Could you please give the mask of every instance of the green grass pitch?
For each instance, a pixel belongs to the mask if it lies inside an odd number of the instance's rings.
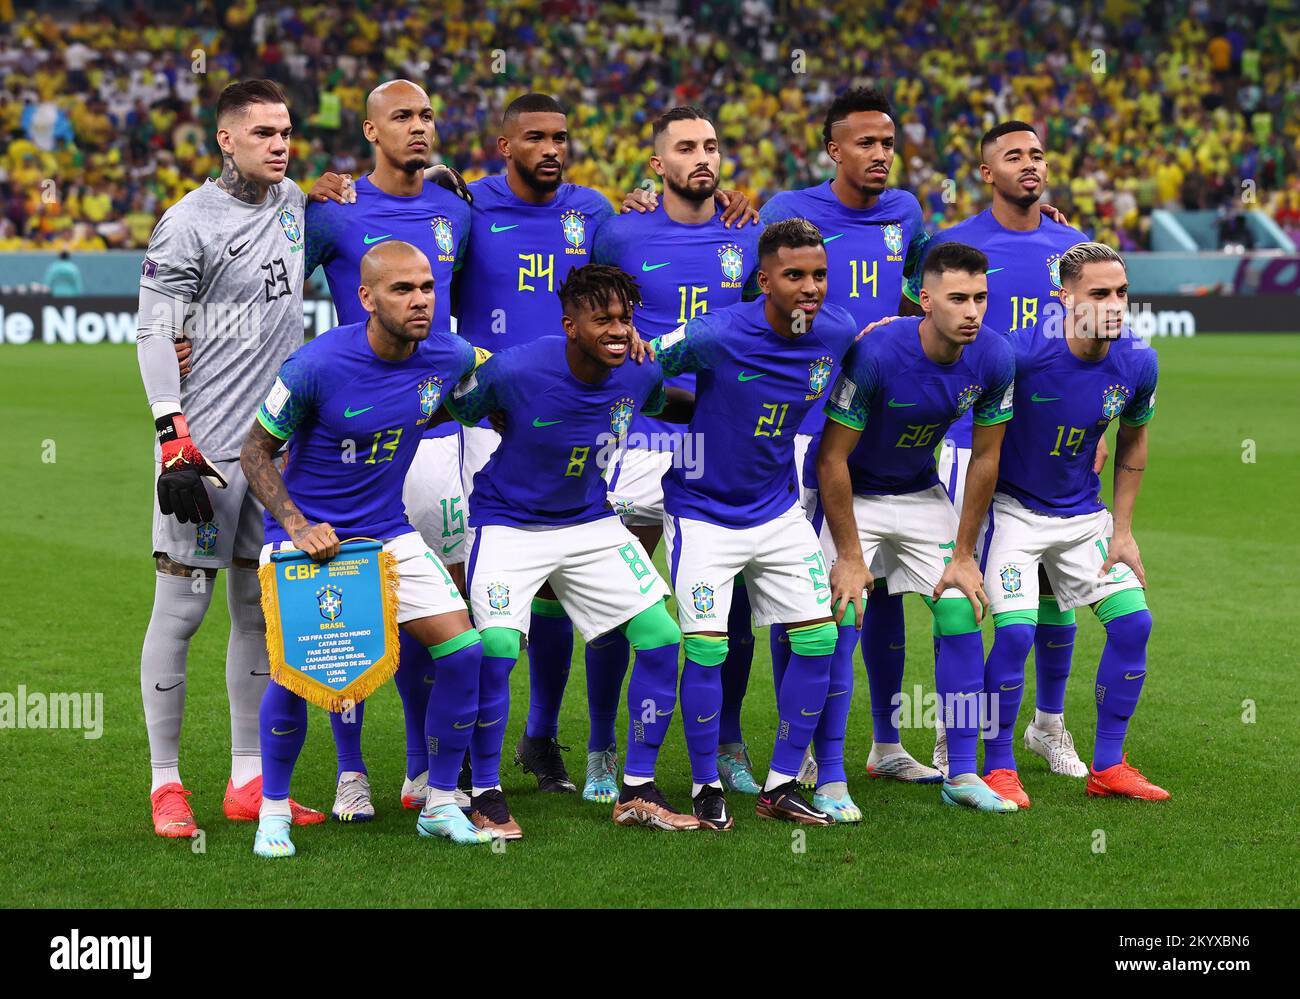
[[[747,799],[732,796],[739,823],[732,834],[665,834],[614,827],[606,807],[537,792],[533,779],[506,763],[504,785],[527,838],[500,853],[421,839],[397,799],[404,765],[400,707],[391,685],[375,696],[364,741],[380,815],[369,827],[329,824],[296,831],[297,859],[270,863],[251,855],[253,826],[225,822],[219,805],[228,773],[224,583],[192,648],[180,766],[205,838],[205,853],[154,836],[149,822],[147,745],[138,690],[138,655],[153,596],[149,528],[151,430],[132,349],[105,346],[5,347],[0,355],[0,481],[4,498],[0,523],[0,690],[103,692],[104,736],[88,741],[75,731],[3,730],[4,779],[0,781],[0,906],[145,906],[1295,906],[1299,900],[1293,771],[1298,735],[1294,588],[1300,549],[1293,523],[1300,480],[1300,336],[1199,336],[1159,342],[1162,382],[1136,531],[1147,567],[1154,624],[1147,685],[1128,740],[1132,760],[1174,795],[1166,805],[1086,799],[1082,783],[1049,775],[1040,759],[1018,750],[1032,811],[988,817],[941,806],[937,789],[869,781],[863,771],[870,730],[866,684],[859,665],[849,749],[851,791],[866,815],[861,826],[808,830],[757,820]],[[1083,611],[1066,713],[1085,759],[1093,741],[1092,682],[1103,632],[1091,614]],[[297,799],[328,810],[334,787],[333,749],[324,713],[313,711],[309,739],[293,785]],[[757,769],[764,771],[776,720],[765,633],[760,631],[744,721]],[[570,771],[580,782],[587,730],[580,642],[561,723]],[[905,687],[933,687],[928,614],[915,597],[908,601],[909,649]],[[687,805],[689,776],[680,726],[675,723],[662,760],[660,785],[677,805]],[[516,670],[507,755],[521,731],[526,705],[526,665]],[[933,735],[910,729],[903,738],[915,755],[928,760]],[[1033,668],[1016,740],[1032,701]]]

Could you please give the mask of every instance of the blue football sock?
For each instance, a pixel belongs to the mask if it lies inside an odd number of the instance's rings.
[[[675,644],[658,648],[637,651],[628,686],[627,703],[629,717],[626,758],[623,772],[631,776],[653,778],[658,755],[671,721],[676,699],[677,667],[680,645]],[[718,668],[711,671],[717,675]]]
[[[847,781],[844,760],[844,746],[854,683],[854,652],[858,645],[859,631],[853,626],[840,626],[838,630],[837,644],[830,665],[829,684],[824,707],[814,734],[815,753],[818,766],[818,785]]]
[[[884,744],[900,743],[901,739],[895,720],[895,714],[902,685],[905,665],[905,624],[903,596],[890,594],[882,581],[874,587],[867,601],[864,625],[861,632],[861,647],[869,685],[873,741]]]
[[[936,688],[943,706],[941,714],[947,737],[950,778],[976,773],[976,760],[981,718],[981,693],[983,689],[984,659],[982,636],[969,601],[962,597],[929,601],[941,631],[936,669]]]
[[[331,712],[329,716],[337,753],[337,766],[338,776],[347,771],[368,772],[363,758],[361,744],[364,719],[364,701],[354,703],[350,711],[337,713]]]
[[[447,792],[455,789],[466,749],[476,728],[479,705],[479,690],[483,648],[476,632],[471,629],[459,636],[427,651],[435,663],[435,680],[428,698],[424,728],[427,746],[428,785]]]
[[[1146,675],[1146,650],[1153,620],[1148,610],[1140,609],[1105,622],[1107,637],[1102,653],[1096,680],[1095,695],[1098,713],[1092,768],[1099,772],[1121,762],[1123,757],[1123,746],[1129,721],[1136,707]]]
[[[427,649],[403,629],[399,629],[399,666],[394,679],[402,703],[405,723],[406,758],[406,776],[412,780],[427,769],[428,751],[425,734],[426,716],[431,688],[434,681],[434,662]]]
[[[722,686],[720,664],[707,666],[693,660],[688,651],[680,682],[680,698],[683,726],[690,762],[693,782],[701,785],[719,781],[716,760],[718,749],[719,718],[722,702]]]
[[[509,678],[517,657],[501,657],[484,654],[480,673],[478,719],[470,741],[471,770],[475,787],[492,787],[500,783],[500,761],[510,705]]]
[[[785,625],[773,624],[770,628],[769,640],[774,686],[775,691],[778,697],[783,679],[790,660],[791,650],[789,644],[788,632]]]
[[[1034,639],[1036,683],[1036,707],[1040,712],[1062,714],[1077,628],[1073,620],[1074,611],[1061,612],[1053,597],[1045,596],[1040,601],[1039,620]]]
[[[615,630],[599,637],[586,645],[585,656],[589,725],[588,752],[601,752],[616,744],[615,730],[619,696],[627,669],[630,650],[629,642],[621,632]]]
[[[739,744],[743,742],[741,722],[741,708],[747,689],[754,652],[754,638],[751,621],[751,608],[746,587],[737,578],[728,619],[728,655],[721,668],[723,698],[720,718],[719,739],[720,744]]]
[[[534,599],[530,625],[528,646],[530,699],[526,733],[530,738],[556,738],[563,695],[569,674],[574,646],[573,625],[557,600]]]
[[[771,760],[771,770],[793,777],[798,774],[806,751],[823,712],[830,680],[831,664],[838,636],[835,624],[802,626],[789,632],[792,653],[777,699],[779,716],[778,729]]]
[[[263,776],[263,796],[275,800],[288,799],[292,772],[305,742],[308,716],[307,704],[304,699],[271,680],[267,685],[259,710],[259,728]]]
[[[1026,660],[1034,638],[1034,624],[1017,622],[997,625],[995,639],[984,666],[985,710],[993,731],[984,733],[984,773],[997,769],[1017,769],[1013,751],[1014,733],[1018,712],[1023,698]]]

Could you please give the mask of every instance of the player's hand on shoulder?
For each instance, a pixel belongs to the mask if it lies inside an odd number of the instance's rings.
[[[1108,444],[1104,435],[1099,438],[1094,457],[1093,469],[1096,474],[1100,474],[1106,465],[1109,454]]]
[[[323,522],[316,524],[307,524],[292,531],[291,536],[295,546],[316,561],[327,561],[338,554],[340,542],[331,525]]]
[[[982,622],[984,614],[990,605],[983,586],[983,577],[978,565],[970,554],[957,554],[950,560],[932,594],[933,599],[938,600],[944,591],[953,588],[960,590],[971,602],[977,623]]]
[[[1042,203],[1039,207],[1042,215],[1059,224],[1066,225],[1070,224],[1066,215],[1057,208],[1049,204]]]
[[[356,195],[351,175],[326,172],[316,181],[308,195],[309,201],[321,203],[328,201],[333,201],[340,204],[351,204],[356,202]]]
[[[646,359],[653,361],[656,355],[650,343],[641,338],[638,331],[633,327],[630,334],[629,351],[629,357],[639,365]]]
[[[192,371],[192,358],[193,346],[190,340],[182,337],[174,341],[174,349],[176,354],[180,376],[185,379]]]
[[[1137,542],[1131,533],[1113,535],[1107,549],[1107,557],[1099,573],[1099,577],[1104,576],[1114,567],[1121,563],[1131,569],[1141,585],[1146,588],[1145,572]]]
[[[473,195],[462,175],[455,169],[445,164],[436,164],[426,169],[424,176],[426,180],[430,181],[451,192],[468,204],[473,204]]]
[[[759,220],[759,214],[757,208],[752,204],[744,193],[738,190],[727,190],[719,189],[715,194],[715,199],[723,211],[721,218],[725,228],[731,228],[734,221],[736,229],[742,228],[751,222],[757,224]]]
[[[855,342],[857,342],[877,328],[887,324],[900,317],[894,316],[879,319],[869,324],[859,332],[855,338]]]
[[[648,187],[638,187],[626,194],[620,206],[619,213],[626,213],[634,211],[642,214],[655,211],[658,204],[658,195],[652,185]],[[652,184],[646,180],[645,184]]]
[[[864,619],[866,594],[870,593],[873,587],[873,580],[868,568],[861,557],[854,559],[841,558],[836,560],[830,571],[830,579],[832,615],[838,625],[842,625],[849,606],[853,605],[856,615],[855,622],[858,629],[862,628]]]

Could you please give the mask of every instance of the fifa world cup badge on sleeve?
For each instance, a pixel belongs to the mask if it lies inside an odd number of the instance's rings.
[[[396,559],[376,541],[353,541],[342,544],[338,555],[326,562],[316,562],[299,550],[274,552],[269,563],[259,569],[271,679],[312,703],[335,713],[345,710],[346,702],[358,703],[393,677],[398,665],[397,584]]]

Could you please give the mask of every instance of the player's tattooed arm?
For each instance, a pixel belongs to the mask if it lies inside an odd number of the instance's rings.
[[[1122,563],[1132,569],[1142,587],[1146,586],[1145,573],[1138,546],[1132,534],[1133,515],[1147,460],[1148,445],[1146,425],[1129,426],[1121,422],[1117,435],[1114,461],[1113,532],[1107,551],[1107,558],[1101,569],[1102,575],[1110,571],[1115,564]]]
[[[1001,447],[1007,425],[1005,421],[988,425],[976,422],[973,429],[971,459],[968,467],[963,504],[953,555],[931,597],[938,599],[945,589],[958,588],[971,602],[977,623],[981,621],[989,603],[983,587],[983,577],[976,559],[976,548],[980,528],[984,525],[998,476]]]
[[[217,185],[233,197],[248,204],[259,204],[265,196],[267,189],[244,175],[238,168],[232,155],[222,152],[222,169]]]
[[[873,582],[864,558],[853,508],[853,493],[847,459],[861,438],[861,431],[831,418],[826,422],[816,459],[816,466],[819,497],[836,550],[837,558],[830,573],[832,615],[838,624],[842,622],[849,605],[853,606],[858,628],[862,626],[865,606],[864,593],[871,590]]]
[[[255,420],[241,449],[240,464],[250,489],[294,541],[295,546],[317,560],[329,559],[338,553],[339,540],[328,523],[311,524],[290,497],[282,476],[275,464],[275,456],[285,442],[269,432]]]

